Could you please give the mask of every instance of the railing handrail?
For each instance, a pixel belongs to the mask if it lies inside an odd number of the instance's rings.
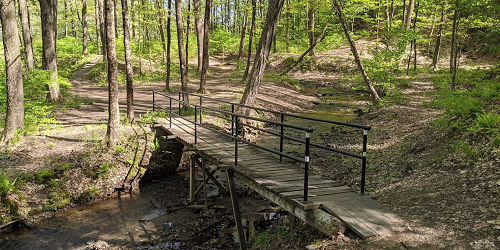
[[[304,201],[307,201],[308,193],[309,158],[310,148],[312,146],[363,160],[362,161],[361,192],[364,195],[365,187],[366,157],[367,141],[367,134],[371,127],[364,125],[340,122],[302,116],[279,111],[276,111],[262,108],[258,108],[205,96],[182,91],[178,91],[179,95],[178,99],[170,96],[164,93],[153,90],[153,112],[157,106],[164,110],[168,109],[155,103],[155,94],[158,94],[169,99],[169,111],[170,127],[172,123],[172,116],[175,115],[189,122],[194,124],[195,144],[197,143],[197,126],[201,126],[207,129],[225,136],[231,137],[235,142],[235,165],[238,165],[238,141],[280,156],[280,161],[285,157],[305,164],[304,193]],[[310,135],[314,130],[311,128],[307,128],[284,122],[285,116],[314,121],[363,129],[363,153],[360,155],[310,142]],[[241,125],[280,137],[280,151],[252,143],[238,137],[238,129]],[[202,114],[203,110],[209,110],[221,114],[230,116],[232,118],[226,118],[210,112],[213,116],[218,117],[231,122],[231,134],[203,125],[202,118]],[[240,114],[235,112],[235,106],[249,108],[255,110],[273,113],[281,115],[281,122]],[[283,152],[283,139],[290,140],[305,144],[305,155],[303,159],[297,157]],[[281,127],[281,133],[273,132],[247,124],[240,122],[240,118],[250,120],[261,122]],[[203,106],[203,99],[207,99],[231,105],[231,112],[211,107]],[[284,135],[283,129],[284,127],[300,130],[306,132],[305,142],[301,140],[303,137],[296,138]],[[194,122],[181,116],[181,105],[194,107]],[[181,94],[185,94],[195,96],[200,98],[200,103],[198,104],[188,102],[181,99]],[[179,106],[179,114],[174,113],[172,107],[172,100],[177,101]],[[198,110],[199,112],[199,123],[198,120]],[[233,130],[236,126],[236,132]]]
[[[247,105],[236,103],[231,102],[210,97],[198,94],[195,94],[183,91],[178,91],[181,93],[190,95],[203,98],[220,102],[237,106],[271,113],[279,115],[284,115],[296,118],[307,120],[322,122],[339,125],[357,128],[360,128],[366,130],[371,130],[371,126],[359,124],[341,122],[323,119],[318,118],[308,117],[298,115],[286,112],[271,110],[263,108],[255,107]]]

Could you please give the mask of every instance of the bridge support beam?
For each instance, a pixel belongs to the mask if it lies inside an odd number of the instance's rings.
[[[241,250],[245,250],[247,249],[245,236],[242,224],[241,215],[239,209],[239,204],[237,198],[234,180],[234,171],[231,169],[226,170],[228,178],[228,184],[230,192],[231,199],[235,221],[237,227],[239,242],[240,248]]]
[[[246,175],[241,173],[236,169],[234,169],[234,176],[240,181],[264,197],[280,206],[290,213],[317,229],[329,237],[345,231],[345,227],[341,221],[336,217],[320,209],[310,209],[314,206],[309,206],[296,201],[290,201],[281,196],[276,192],[258,183]]]

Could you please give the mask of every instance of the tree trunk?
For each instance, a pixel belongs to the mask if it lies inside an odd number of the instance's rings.
[[[310,1],[310,4],[307,12],[308,20],[307,25],[308,23],[308,33],[309,43],[309,47],[313,47],[312,48],[309,52],[310,57],[311,56],[315,56],[315,52],[313,44],[315,43],[315,36],[314,32],[315,26],[315,5],[314,1]]]
[[[251,56],[252,52],[252,47],[253,37],[255,32],[256,26],[256,0],[252,0],[252,20],[250,32],[249,37],[248,53],[247,57],[247,61],[245,70],[242,81],[246,81],[247,78],[249,73],[250,63]]]
[[[106,35],[105,25],[104,16],[104,3],[100,0],[98,0],[99,6],[99,16],[100,24],[101,40],[102,44],[103,60],[105,66],[106,68],[108,64],[107,61],[107,54]]]
[[[179,63],[180,67],[181,81],[181,90],[187,92],[188,76],[188,69],[186,63],[186,55],[184,49],[183,33],[182,10],[182,0],[175,0],[176,23],[178,43]],[[182,98],[184,102],[189,103],[189,95],[183,92]]]
[[[408,4],[405,18],[404,22],[405,24],[406,30],[409,30],[411,26],[411,19],[415,3],[415,0],[409,0],[410,2]]]
[[[114,5],[114,11],[113,9],[114,15],[114,25],[115,39],[118,38],[119,34],[118,29],[118,25],[117,8],[117,1],[119,0],[112,0]]]
[[[124,42],[125,57],[126,71],[126,75],[127,103],[127,117],[129,121],[133,121],[134,117],[134,99],[133,94],[134,96],[133,83],[133,70],[131,50],[130,37],[130,21],[128,11],[128,5],[127,0],[121,0],[122,7],[122,11]]]
[[[152,55],[152,48],[151,43],[152,45],[150,31],[149,26],[146,25],[145,30],[145,37],[147,41],[148,47],[148,58],[150,71],[153,71],[152,58],[151,53]]]
[[[449,70],[452,74],[454,70],[454,61],[457,39],[456,40],[457,35],[457,31],[459,15],[459,4],[458,0],[456,0],[454,6],[453,24],[452,29],[451,43],[450,50]]]
[[[67,1],[69,0],[64,0],[64,15],[65,27],[65,31],[64,36],[67,37],[68,35],[68,21],[67,23],[68,15],[68,5]]]
[[[115,13],[113,0],[104,0],[105,6],[105,20],[106,42],[108,63],[107,70],[107,77],[109,94],[108,105],[108,122],[106,140],[108,147],[112,148],[119,143],[120,116],[119,111],[118,86],[118,73],[116,55],[115,35],[114,22],[116,20],[114,15]]]
[[[82,0],[82,27],[83,31],[82,38],[82,44],[83,48],[82,49],[82,54],[84,55],[88,55],[88,42],[87,23],[87,0]]]
[[[300,63],[310,51],[314,49],[315,46],[323,40],[324,36],[329,25],[333,19],[333,16],[330,14],[331,17],[325,25],[325,26],[321,34],[320,35],[312,45],[298,58],[296,62],[282,72],[281,75],[285,75],[286,74]]]
[[[34,54],[33,49],[31,32],[29,19],[27,3],[26,0],[19,0],[19,14],[21,21],[22,27],[22,31],[24,43],[24,51],[26,58],[26,65],[29,71],[34,69]]]
[[[97,53],[100,54],[102,53],[100,44],[101,44],[100,26],[99,8],[99,1],[101,0],[95,0],[95,10],[96,34],[96,39]]]
[[[186,38],[185,49],[186,65],[187,71],[189,67],[189,41],[190,23],[190,6],[191,8],[190,0],[187,1],[188,13],[186,25]]]
[[[248,21],[248,13],[247,6],[249,2],[250,1],[246,0],[246,1],[244,9],[243,20],[240,38],[239,48],[238,57],[238,64],[239,64],[243,55],[244,46],[246,33]]]
[[[135,16],[135,12],[136,12],[134,8],[134,0],[131,0],[131,15],[132,23],[131,21],[132,27],[132,38],[135,39],[136,37],[136,33]]]
[[[432,65],[431,65],[435,71],[436,70],[439,57],[440,48],[442,37],[443,30],[445,17],[445,4],[443,1],[442,5],[441,16],[439,28],[438,35],[436,39],[435,49],[434,51]]]
[[[201,5],[200,0],[193,0],[193,4],[195,15],[195,29],[197,40],[198,56],[198,60],[197,64],[198,68],[198,72],[202,72],[203,51],[203,46],[204,40],[203,36],[204,32],[203,27],[204,29],[203,23],[201,17]],[[210,9],[208,12],[209,12],[210,15]]]
[[[164,4],[163,0],[156,0],[157,8],[158,9],[159,25],[160,36],[162,44],[163,54],[163,58],[162,56],[163,63],[166,63],[166,44],[164,30],[164,25],[163,27],[164,21]]]
[[[203,38],[203,53],[202,68],[200,76],[200,88],[198,89],[198,93],[208,93],[205,86],[206,84],[206,78],[209,66],[209,41],[210,21],[211,23],[210,16],[210,12],[211,8],[212,0],[206,0],[205,11],[205,20],[203,30],[204,31]]]
[[[349,32],[344,14],[343,14],[338,2],[338,0],[334,0],[333,2],[340,22],[347,40],[349,44],[356,63],[361,73],[369,91],[371,95],[372,102],[376,105],[379,101],[380,103],[380,98],[377,93],[370,80],[359,57],[355,44],[350,35]]]
[[[255,104],[256,97],[261,83],[267,62],[271,46],[276,29],[278,21],[284,2],[284,0],[269,0],[269,5],[264,26],[262,32],[258,47],[257,49],[253,67],[244,92],[240,103],[242,104],[251,106]],[[243,114],[249,115],[252,111],[249,109],[242,109]]]
[[[22,68],[22,64],[20,52],[20,43],[15,10],[15,0],[0,0],[0,21],[1,21],[4,50],[6,77],[7,103],[7,110],[5,120],[5,125],[0,142],[3,143],[7,143],[15,134],[18,130],[22,130],[24,126],[24,102],[23,89]]]
[[[62,96],[60,92],[60,88],[57,82],[58,75],[57,70],[57,55],[56,51],[57,27],[57,0],[39,0],[41,13],[43,53],[42,54],[42,69],[52,71],[51,82],[48,86],[47,100],[51,102],[58,102],[62,100]]]
[[[285,39],[286,47],[286,52],[289,53],[289,46],[290,36],[289,32],[290,20],[290,0],[286,0],[286,18],[285,31],[286,35]]]
[[[167,24],[167,28],[166,26],[167,32],[167,53],[166,78],[166,82],[165,91],[167,92],[171,92],[170,84],[171,68],[171,11],[172,13],[171,6],[171,1],[173,0],[168,0],[168,7]]]

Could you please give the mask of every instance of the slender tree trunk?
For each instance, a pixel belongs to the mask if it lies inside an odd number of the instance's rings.
[[[82,0],[82,27],[83,31],[82,38],[82,46],[83,46],[82,50],[82,54],[84,55],[88,55],[88,40],[87,21],[87,0]]]
[[[64,0],[64,17],[65,27],[65,31],[64,36],[67,37],[68,35],[68,20],[67,22],[68,18],[68,5],[67,1],[69,0]]]
[[[459,15],[459,2],[460,1],[456,0],[454,6],[453,24],[452,29],[451,44],[450,53],[449,70],[452,74],[454,70],[454,61],[457,39],[456,40],[457,34]]]
[[[128,5],[127,0],[121,0],[122,7],[122,11],[124,42],[125,57],[126,71],[126,78],[127,100],[127,117],[129,121],[133,121],[134,117],[134,105],[133,107],[134,102],[133,75],[133,70],[131,49],[130,36],[130,21],[128,11]]]
[[[201,17],[201,5],[200,0],[193,0],[193,4],[195,15],[195,29],[197,40],[198,56],[198,60],[197,64],[198,68],[198,72],[202,72],[203,51],[204,38],[203,37],[204,32],[203,27],[204,29],[203,23]],[[210,15],[210,10],[208,12]]]
[[[333,0],[334,6],[336,10],[339,20],[344,31],[345,36],[348,41],[356,63],[361,73],[369,91],[371,95],[372,102],[376,105],[379,101],[380,103],[380,98],[377,93],[370,80],[359,57],[356,46],[349,33],[349,32],[344,14],[343,15],[342,10],[339,5],[338,0]]]
[[[165,63],[166,63],[166,44],[164,30],[164,1],[162,0],[156,0],[157,9],[158,9],[159,26],[160,36],[162,44],[163,53],[162,62]]]
[[[212,0],[206,0],[205,11],[205,15],[204,19],[205,19],[203,31],[204,31],[203,38],[203,53],[202,68],[200,76],[200,88],[198,89],[198,93],[208,93],[208,91],[205,86],[206,84],[206,78],[209,66],[209,41],[210,21],[211,23],[210,17],[210,13],[212,2]]]
[[[243,20],[240,38],[239,48],[238,57],[238,64],[239,64],[243,55],[244,46],[246,33],[248,22],[248,13],[247,6],[249,2],[250,1],[246,0],[245,6],[244,9]]]
[[[442,37],[443,30],[445,17],[445,2],[443,2],[442,5],[441,16],[439,28],[438,35],[436,39],[435,49],[434,51],[432,65],[433,69],[436,70],[439,57],[440,48]]]
[[[315,40],[315,36],[314,32],[315,26],[315,1],[313,0],[314,1],[310,1],[310,3],[307,14],[308,16],[308,23],[307,21],[308,27],[308,33],[309,43],[309,47],[313,47],[312,48],[309,52],[310,57],[311,56],[315,56],[315,52],[313,44],[314,44]]]
[[[106,42],[108,63],[107,70],[107,75],[109,95],[108,104],[108,122],[106,140],[108,147],[112,148],[119,143],[120,116],[119,111],[118,86],[118,73],[116,55],[115,32],[115,13],[113,0],[104,0],[105,10],[105,20]]]
[[[284,0],[269,0],[267,14],[258,47],[257,49],[253,67],[240,103],[242,104],[251,106],[255,104],[256,97],[262,80],[272,43],[275,34],[278,21],[284,2]],[[242,109],[243,114],[249,115],[252,111],[249,109]]]
[[[428,41],[426,49],[426,54],[429,58],[431,56],[430,52],[431,42],[433,35],[435,27],[436,18],[434,14],[433,13],[432,19],[431,17],[432,23],[431,30],[428,37]]]
[[[251,55],[252,53],[252,47],[253,37],[255,32],[256,26],[256,0],[252,0],[252,19],[250,31],[249,36],[249,41],[248,50],[247,61],[245,70],[242,81],[246,81],[247,78],[249,73]]]
[[[414,53],[414,71],[418,70],[417,69],[417,61],[418,57],[417,52],[417,39],[414,39],[414,47],[413,45]],[[418,13],[420,5],[420,1],[418,1],[417,4],[415,12],[415,19],[413,25],[414,33],[418,32],[417,31],[417,27]]]
[[[103,61],[106,68],[108,64],[107,61],[107,53],[106,38],[106,34],[104,16],[104,3],[100,0],[98,0],[100,12],[99,10],[100,29],[101,35],[102,48],[103,56]]]
[[[74,17],[76,13],[77,18],[78,16],[79,18],[79,14],[74,12],[76,12],[78,11],[74,9],[76,8],[73,4],[74,2],[72,1],[70,5],[71,13],[72,15],[70,25],[71,23],[71,30],[72,36],[76,38],[77,36],[76,31],[76,29],[77,31]]]
[[[187,4],[188,10],[188,14],[186,24],[186,38],[185,49],[186,65],[187,71],[189,67],[189,41],[190,23],[190,6],[191,8],[190,0],[188,0]]]
[[[285,33],[286,33],[285,38],[286,48],[286,52],[289,53],[290,37],[290,31],[289,33],[290,25],[290,0],[286,0],[286,16]]]
[[[5,120],[5,126],[1,136],[0,143],[6,143],[15,136],[16,131],[24,129],[24,101],[23,90],[22,67],[21,57],[19,48],[21,46],[19,38],[19,33],[17,25],[15,4],[15,0],[0,0],[0,18],[2,29],[2,34],[4,49],[6,79],[7,101],[7,110]]]
[[[188,69],[186,63],[186,55],[184,49],[183,33],[182,10],[182,0],[175,0],[176,23],[177,30],[178,46],[179,60],[181,79],[181,90],[187,92],[188,76]],[[187,103],[189,102],[189,95],[184,93],[182,96],[183,101]]]
[[[168,7],[167,24],[167,28],[166,26],[167,32],[167,56],[166,75],[166,82],[165,91],[167,92],[171,92],[170,84],[171,68],[171,15],[172,11],[171,6],[171,1],[173,0],[168,0]]]
[[[31,32],[29,19],[28,8],[26,0],[19,0],[19,14],[21,21],[22,27],[22,31],[24,43],[24,51],[26,58],[26,65],[29,71],[34,69],[34,54],[33,49]]]
[[[117,4],[118,0],[112,0],[114,5],[114,20],[115,18],[114,23],[114,25],[115,39],[119,37],[118,27],[118,23],[117,8]]]
[[[145,37],[147,41],[148,47],[148,58],[150,71],[153,71],[152,58],[152,48],[151,44],[152,44],[151,40],[151,36],[149,26],[146,26],[145,29]]]
[[[330,14],[331,17],[325,25],[325,26],[322,32],[318,38],[316,40],[293,64],[282,72],[281,75],[285,75],[286,74],[300,63],[311,50],[318,44],[323,40],[324,36],[329,25],[332,21],[333,19],[333,15]]]
[[[57,27],[57,0],[39,0],[41,13],[43,53],[42,58],[42,69],[47,70],[52,72],[51,78],[51,82],[48,86],[47,100],[53,102],[58,102],[62,100],[62,96],[60,92],[60,88],[57,82],[58,75],[57,70],[57,55],[56,51]]]
[[[132,38],[135,39],[136,37],[136,29],[135,20],[136,22],[135,15],[135,11],[136,13],[134,6],[134,0],[131,0],[131,17],[132,21],[131,19],[132,29]]]
[[[100,44],[101,44],[100,26],[99,8],[99,1],[101,0],[95,0],[95,10],[96,34],[96,39],[97,53],[100,54],[102,53]]]
[[[404,21],[406,29],[407,30],[409,30],[411,26],[412,16],[415,3],[415,0],[409,0],[408,7],[407,5],[408,11],[407,9],[405,19]]]

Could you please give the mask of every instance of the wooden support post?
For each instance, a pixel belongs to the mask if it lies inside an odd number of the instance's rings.
[[[201,166],[203,174],[203,178],[204,196],[204,211],[206,212],[208,210],[208,206],[207,189],[207,180],[206,176],[205,161],[204,157],[202,155],[201,164],[202,162]]]
[[[189,204],[192,205],[194,204],[195,200],[196,193],[194,192],[196,191],[195,180],[196,175],[195,171],[196,169],[194,155],[190,157],[190,180],[189,199]]]
[[[239,206],[236,193],[234,181],[234,174],[232,169],[228,169],[227,171],[228,179],[228,184],[230,191],[230,193],[235,221],[237,228],[239,241],[240,249],[242,250],[246,250],[247,248],[241,219],[241,215],[239,210]]]

